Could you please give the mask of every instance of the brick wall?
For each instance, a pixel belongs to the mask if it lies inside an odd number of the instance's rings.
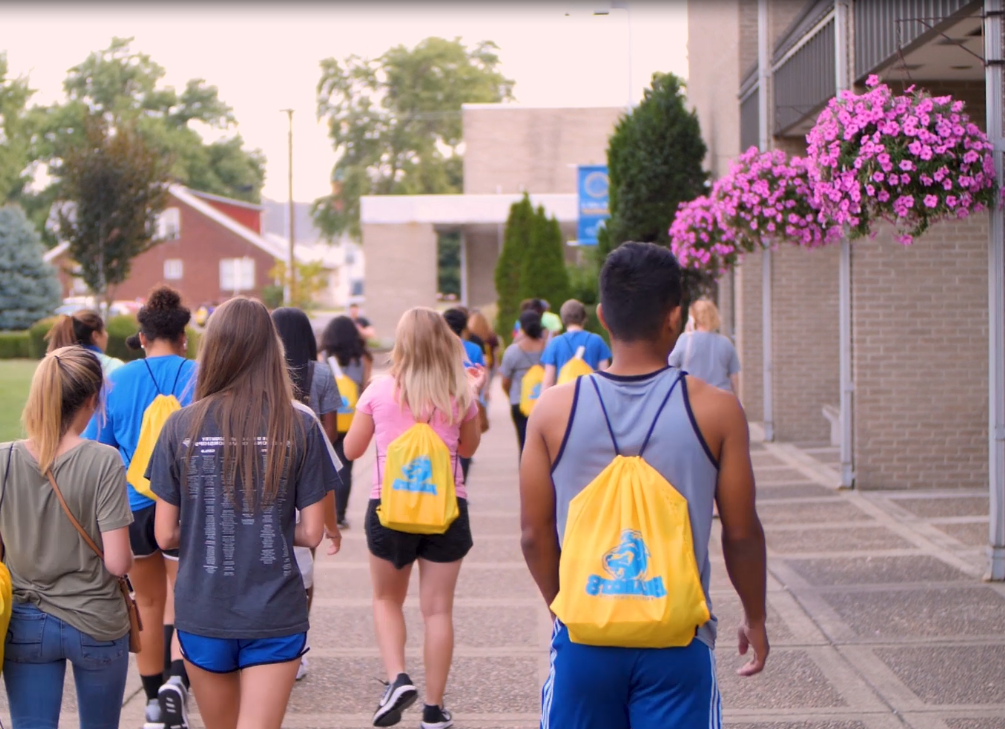
[[[519,193],[523,191],[534,193],[575,193],[577,183],[575,165],[606,164],[607,142],[625,109],[620,107],[570,108],[537,108],[497,105],[470,105],[463,108],[464,143],[464,192],[470,194]]]
[[[362,243],[368,259],[373,264],[366,266],[365,283],[367,293],[366,316],[373,322],[379,338],[392,339],[398,322],[404,312],[414,306],[436,306],[437,280],[437,235],[432,225],[413,223],[409,224],[362,224]]]
[[[888,229],[874,239],[856,242],[853,249],[853,349],[855,380],[855,464],[859,489],[952,488],[983,488],[987,482],[987,367],[988,348],[987,339],[987,215],[940,224],[907,248],[893,241]]]
[[[753,421],[762,421],[763,415],[762,277],[762,254],[756,253],[746,255],[737,270],[735,282],[736,304],[737,348],[741,363],[741,399],[748,418]]]
[[[773,254],[772,285],[773,289],[774,420],[777,440],[806,443],[814,442],[829,443],[830,426],[821,413],[824,404],[839,405],[839,320],[838,299],[839,247],[835,245],[813,251],[786,244]]]
[[[705,164],[715,179],[725,173],[731,160],[739,154],[740,118],[736,95],[740,85],[739,54],[739,36],[740,0],[691,0],[688,5],[688,44],[689,74],[687,82],[688,102],[697,110],[703,138],[708,148]]]

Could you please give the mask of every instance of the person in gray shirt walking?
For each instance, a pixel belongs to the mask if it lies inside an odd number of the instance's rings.
[[[693,331],[682,334],[669,358],[669,364],[713,386],[739,395],[739,374],[741,367],[737,353],[730,339],[719,333],[720,317],[715,304],[708,300],[703,299],[693,302],[690,308],[690,315],[693,325]]]

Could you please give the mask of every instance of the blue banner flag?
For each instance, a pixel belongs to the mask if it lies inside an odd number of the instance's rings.
[[[609,217],[609,187],[608,168],[604,165],[578,166],[578,227],[577,236],[579,245],[596,245],[599,231]]]

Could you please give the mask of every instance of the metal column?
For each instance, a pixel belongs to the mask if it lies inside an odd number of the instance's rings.
[[[772,300],[772,255],[770,250],[764,249],[762,256],[762,343],[763,365],[763,415],[764,437],[765,441],[774,441],[773,402],[773,365],[771,304]],[[758,73],[759,147],[761,151],[767,151],[771,145],[769,98],[769,79],[771,71],[770,48],[769,50],[768,0],[758,0]]]
[[[854,484],[853,403],[854,383],[852,364],[852,311],[851,307],[852,255],[851,242],[844,237],[840,243],[839,280],[839,389],[841,438],[840,451],[840,484],[842,488],[852,488]],[[848,27],[850,11],[848,0],[835,0],[835,53],[836,89],[838,93],[849,88],[849,36]]]
[[[468,268],[467,241],[464,229],[459,230],[459,257],[460,279],[460,302],[462,306],[469,307],[469,283]]]
[[[989,243],[989,476],[990,511],[987,580],[1005,580],[1005,223],[1002,206],[996,203],[990,212]],[[1003,39],[1003,0],[984,0],[984,33],[986,72],[987,132],[994,146],[995,173],[999,186],[1005,184],[1002,155],[1005,151],[1003,135]]]

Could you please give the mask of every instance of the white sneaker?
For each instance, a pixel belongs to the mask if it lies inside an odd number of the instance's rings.
[[[308,672],[308,662],[306,656],[302,656],[300,664],[298,668],[296,676],[296,680],[299,681],[306,677]]]
[[[164,729],[164,726],[159,699],[150,699],[147,704],[145,710],[145,720],[143,725],[143,729]]]

